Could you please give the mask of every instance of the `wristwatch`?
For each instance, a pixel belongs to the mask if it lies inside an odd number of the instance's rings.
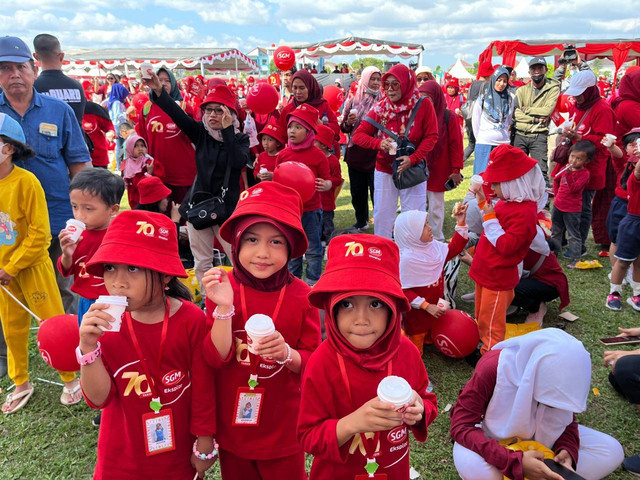
[[[79,346],[75,349],[77,362],[82,366],[90,365],[96,361],[102,354],[100,342],[97,342],[97,348],[93,351],[86,354],[82,354]]]

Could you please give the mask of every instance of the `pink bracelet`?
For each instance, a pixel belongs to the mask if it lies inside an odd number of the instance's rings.
[[[218,313],[218,307],[217,305],[213,312],[213,317],[217,319],[224,320],[230,319],[234,316],[235,312],[235,307],[233,304],[230,312],[226,314],[222,314]]]
[[[218,450],[219,446],[215,440],[213,441],[214,445],[213,444],[214,448],[212,452],[208,454],[200,453],[197,449],[197,440],[195,440],[193,446],[193,450],[192,450],[194,455],[201,460],[210,460],[217,456],[218,454]]]

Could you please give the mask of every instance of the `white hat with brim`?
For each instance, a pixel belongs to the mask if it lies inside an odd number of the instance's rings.
[[[597,81],[596,75],[590,70],[584,70],[578,72],[571,78],[569,87],[564,93],[571,96],[579,96],[588,88],[596,85]]]

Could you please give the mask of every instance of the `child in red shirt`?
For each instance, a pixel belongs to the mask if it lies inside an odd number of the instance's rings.
[[[202,343],[206,333],[206,320],[201,310],[191,302],[191,295],[176,277],[188,277],[180,261],[174,224],[165,215],[140,211],[127,211],[118,215],[111,223],[102,243],[87,265],[89,274],[103,277],[109,295],[125,296],[128,304],[120,318],[114,318],[105,310],[111,306],[103,303],[92,305],[83,320],[80,330],[80,344],[76,352],[81,368],[81,384],[88,406],[103,409],[98,442],[97,460],[94,479],[113,479],[164,478],[192,480],[196,472],[201,478],[214,461],[217,454],[213,435],[215,431],[215,404],[211,389],[215,377],[202,358]],[[156,433],[158,423],[164,431],[159,437]]]
[[[307,241],[301,224],[302,202],[297,192],[281,184],[265,181],[242,193],[233,215],[221,226],[220,235],[231,244],[234,268],[232,275],[220,268],[212,268],[203,276],[203,285],[207,295],[206,310],[212,324],[211,333],[204,341],[205,358],[217,371],[216,405],[217,411],[217,437],[220,443],[221,475],[226,480],[306,480],[304,453],[295,436],[297,414],[300,404],[301,375],[311,354],[320,343],[319,312],[310,305],[307,298],[309,287],[289,272],[287,262],[291,257],[303,255],[307,247]],[[256,354],[249,351],[248,338],[245,328],[248,319],[257,313],[271,316],[276,332],[252,344]],[[247,414],[247,403],[251,403],[251,415]]]
[[[86,272],[85,265],[101,244],[111,220],[119,212],[119,206],[124,190],[124,183],[121,177],[116,175],[105,169],[85,169],[80,172],[72,179],[69,189],[69,195],[75,219],[84,223],[86,228],[76,243],[72,239],[72,234],[65,229],[60,232],[59,236],[62,253],[57,262],[57,268],[64,277],[74,275],[74,280],[71,290],[79,295],[78,310],[78,323],[80,324],[83,316],[100,295],[108,295],[103,278],[94,276]]]
[[[394,229],[394,238],[400,250],[400,278],[404,294],[412,307],[405,317],[404,330],[409,338],[422,355],[425,338],[429,333],[433,324],[445,313],[446,309],[437,305],[438,300],[444,297],[444,267],[447,262],[462,252],[468,241],[468,228],[465,223],[467,206],[465,205],[458,211],[456,230],[450,243],[446,244],[435,239],[432,228],[428,221],[428,212],[414,210],[403,212],[396,218]]]
[[[406,480],[409,476],[409,429],[418,441],[425,442],[428,428],[437,415],[436,395],[426,392],[429,380],[418,351],[407,338],[401,335],[400,315],[410,308],[401,288],[398,271],[399,257],[398,247],[390,240],[375,235],[339,235],[329,243],[327,269],[308,297],[312,304],[325,310],[327,338],[311,356],[303,379],[301,408],[298,423],[298,437],[306,452],[315,455],[309,479],[352,479],[376,470],[388,480]],[[378,383],[384,378],[391,375],[404,378],[413,390],[411,398],[400,413],[395,405],[381,401],[377,396]]]
[[[341,167],[337,156],[331,152],[334,145],[334,133],[332,129],[324,125],[319,125],[317,134],[314,142],[314,146],[321,150],[327,158],[329,164],[330,174],[330,179],[332,186],[330,189],[321,193],[321,199],[323,215],[322,241],[327,242],[330,240],[335,229],[334,224],[334,216],[336,205],[336,199],[343,182],[341,171]]]
[[[554,252],[557,256],[561,252],[565,229],[568,233],[568,250],[571,260],[567,268],[575,268],[575,264],[579,261],[581,255],[582,241],[580,226],[582,207],[582,194],[589,181],[590,175],[589,170],[584,167],[595,158],[595,146],[589,140],[582,140],[571,146],[568,165],[555,175],[553,182],[554,202],[552,214],[551,243],[554,248]]]
[[[475,301],[475,314],[482,343],[480,353],[484,354],[496,344],[504,339],[506,328],[506,310],[514,297],[514,289],[520,278],[518,267],[525,257],[536,234],[538,202],[544,205],[545,191],[545,182],[536,160],[529,157],[521,150],[507,144],[503,144],[492,150],[487,168],[482,174],[485,184],[490,184],[493,191],[500,200],[494,206],[486,198],[482,188],[475,193],[478,205],[484,212],[483,232],[478,244],[469,273],[470,278],[476,282]]]
[[[266,125],[258,135],[258,138],[262,145],[264,151],[259,154],[254,164],[253,172],[255,178],[261,181],[269,180],[273,180],[273,172],[275,168],[278,153],[281,151],[286,143],[286,134],[275,120]]]
[[[288,146],[278,154],[276,164],[293,161],[302,163],[309,167],[316,176],[316,191],[312,197],[303,204],[302,225],[308,240],[309,246],[305,254],[307,262],[306,275],[306,282],[312,286],[317,282],[321,274],[323,248],[321,243],[322,221],[322,206],[320,193],[328,191],[332,188],[329,165],[326,155],[314,145],[314,141],[318,125],[318,110],[307,104],[303,104],[287,115],[287,124]],[[303,261],[302,256],[298,257],[293,256],[289,264],[290,270],[297,278],[303,278]]]
[[[154,171],[154,161],[152,157],[148,155],[148,149],[146,141],[141,137],[137,135],[130,135],[125,142],[125,149],[126,155],[123,175],[128,196],[128,203],[133,210],[139,203],[139,194],[137,186],[138,182],[147,176],[152,175]]]

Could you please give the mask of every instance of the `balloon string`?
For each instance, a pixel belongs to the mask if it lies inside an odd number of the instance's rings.
[[[38,322],[38,323],[42,323],[42,320],[34,313],[19,300],[3,285],[0,285],[1,288],[12,298],[25,310],[35,318]]]

